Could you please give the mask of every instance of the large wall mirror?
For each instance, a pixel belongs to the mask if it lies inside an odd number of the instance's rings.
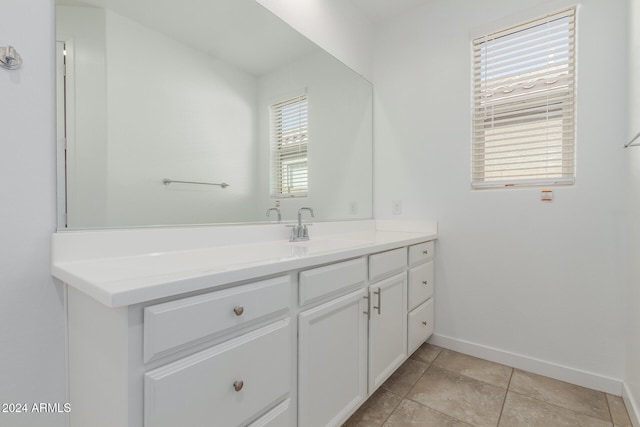
[[[372,218],[372,88],[370,83],[288,26],[253,0],[188,0],[164,2],[153,0],[57,0],[58,116],[58,185],[59,229],[150,226],[163,225],[261,222],[277,220],[264,216],[268,208],[280,206],[283,221],[295,219],[298,207],[313,206],[318,221]],[[308,142],[289,158],[285,147],[289,147],[287,115],[276,107],[285,100],[306,99],[304,130],[297,130]],[[288,191],[298,185],[306,187],[303,191]],[[300,182],[301,170],[306,174]]]

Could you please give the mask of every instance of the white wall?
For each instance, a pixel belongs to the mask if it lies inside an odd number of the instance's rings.
[[[438,343],[570,381],[620,394],[623,375],[623,340],[624,284],[622,238],[624,233],[622,175],[625,154],[621,148],[626,136],[626,3],[582,0],[578,15],[578,85],[577,174],[575,186],[554,188],[555,200],[547,205],[539,201],[539,189],[470,190],[471,40],[478,30],[491,31],[556,10],[567,2],[490,0],[476,3],[465,0],[434,0],[421,8],[385,24],[377,34],[374,60],[375,112],[375,217],[391,219],[392,200],[402,200],[403,213],[398,218],[433,218],[439,221],[436,269],[436,339]]]
[[[73,65],[70,83],[73,93],[69,109],[68,192],[69,226],[74,227],[118,226],[247,221],[256,217],[254,200],[256,196],[256,77],[110,11],[87,7],[57,7],[57,34],[73,38]],[[168,186],[161,184],[164,178],[180,180],[230,183],[229,188],[175,184]]]
[[[373,155],[371,142],[372,138],[372,93],[370,83],[325,52],[319,52],[300,58],[296,61],[262,76],[259,80],[259,144],[258,154],[259,173],[258,192],[261,196],[261,211],[274,206],[275,200],[270,197],[270,127],[269,108],[272,104],[304,93],[308,94],[309,124],[309,189],[307,197],[291,199],[279,199],[283,220],[296,220],[298,207],[312,206],[316,215],[325,221],[366,218],[372,218],[372,172]]]
[[[12,71],[0,69],[0,91],[3,100],[0,104],[1,123],[0,144],[3,150],[0,161],[3,183],[0,187],[0,221],[3,225],[0,234],[0,293],[0,402],[24,402],[30,404],[37,402],[66,403],[65,380],[65,343],[62,287],[56,284],[50,274],[50,237],[56,226],[55,191],[54,26],[54,6],[52,0],[4,0],[2,4],[2,16],[7,17],[0,26],[0,45],[12,44],[23,57],[24,65],[20,70]],[[65,425],[65,414],[10,414],[0,413],[0,426],[58,427]]]
[[[286,0],[256,0],[301,33],[369,80],[372,76],[373,26],[364,16],[350,1],[338,0],[308,0],[304,1]]]
[[[257,79],[250,74],[162,35],[118,14],[107,11],[107,82],[108,92],[107,113],[109,152],[108,166],[109,196],[109,225],[170,224],[247,221],[255,219],[256,171]],[[166,177],[177,180],[216,182],[228,182],[229,188],[175,184],[164,186],[161,181]]]
[[[628,271],[629,273],[627,294],[626,343],[625,400],[630,411],[635,414],[636,425],[640,425],[640,272],[640,220],[640,158],[640,147],[630,148],[625,151],[627,171],[626,179],[627,189],[626,195],[628,220]],[[629,0],[630,11],[629,16],[629,88],[628,92],[629,110],[628,114],[629,122],[628,135],[629,140],[640,131],[640,0]]]

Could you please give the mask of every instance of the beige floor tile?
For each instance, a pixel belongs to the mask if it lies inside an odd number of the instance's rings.
[[[410,357],[411,359],[418,360],[428,364],[431,364],[433,361],[439,354],[442,350],[442,348],[427,343],[423,343]]]
[[[427,369],[428,364],[417,360],[409,359],[397,369],[386,382],[382,384],[382,388],[404,397]]]
[[[608,427],[612,427],[611,423],[544,402],[530,397],[524,396],[509,390],[501,417],[499,427]]]
[[[509,390],[577,412],[606,421],[610,421],[610,417],[605,394],[601,392],[570,384],[553,379],[519,370],[515,370],[510,383]]]
[[[629,417],[626,407],[622,398],[608,394],[606,396],[609,406],[610,412],[614,425],[621,427],[633,427]]]
[[[498,421],[506,390],[480,381],[435,367],[431,365],[408,394],[407,398],[455,418],[476,426],[496,426]]]
[[[380,427],[400,402],[402,398],[397,395],[388,391],[379,388],[346,422],[342,427]]]
[[[470,425],[441,413],[415,402],[405,399],[396,408],[391,415],[383,425],[383,427],[470,427]]]
[[[444,349],[434,361],[433,365],[459,374],[503,388],[508,387],[512,372],[512,368],[507,366],[481,359],[453,351]]]

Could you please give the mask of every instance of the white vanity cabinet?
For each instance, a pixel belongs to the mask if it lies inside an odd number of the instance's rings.
[[[163,302],[110,309],[74,289],[69,289],[69,308],[70,398],[74,409],[70,415],[70,426],[189,427],[209,425],[290,427],[295,425],[294,381],[295,369],[295,328],[291,315],[292,284],[291,274],[278,277],[244,283],[229,288]]]
[[[369,375],[368,390],[372,394],[407,358],[407,281],[406,267],[407,263],[407,248],[400,248],[369,256],[369,295],[371,308],[370,313],[369,338]]]
[[[298,394],[298,426],[340,426],[408,357],[433,332],[433,241],[389,250],[357,259],[303,271],[299,275]],[[426,329],[421,322],[429,322]]]
[[[263,272],[232,281],[209,284],[214,275],[201,276],[206,286],[189,293],[182,293],[180,280],[169,283],[176,292],[141,300],[117,307],[110,307],[70,285],[67,290],[69,365],[70,427],[194,427],[205,426],[294,427],[339,426],[433,333],[433,241],[427,241],[428,235],[408,238],[401,232],[400,243],[389,244],[389,235],[380,236],[381,243],[350,252],[315,258],[312,262],[290,263],[280,269],[270,266]]]
[[[288,311],[291,286],[288,275],[211,293],[151,306],[144,309],[144,342],[145,361],[158,353],[154,350],[170,351],[217,334],[229,333],[236,336],[204,350],[149,371],[144,374],[144,413],[145,427],[163,427],[211,425],[243,425],[289,397],[292,374],[292,330],[290,317],[275,321],[260,320]],[[258,329],[238,334],[232,334],[235,328],[265,325]]]
[[[433,268],[434,241],[414,245],[409,247],[409,262],[410,268],[408,272],[408,349],[408,354],[412,354],[434,331],[434,305],[433,301],[434,283],[434,266]]]

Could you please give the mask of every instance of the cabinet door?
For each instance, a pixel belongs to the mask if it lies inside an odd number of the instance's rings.
[[[402,273],[377,283],[370,285],[371,309],[371,317],[369,329],[369,393],[373,393],[402,363],[407,358],[407,301],[406,294],[407,284],[406,273]]]
[[[339,426],[367,398],[367,379],[366,375],[367,357],[367,323],[365,289],[361,289],[303,312],[299,316],[299,355],[298,382],[299,394],[298,425],[306,427],[321,426]]]

